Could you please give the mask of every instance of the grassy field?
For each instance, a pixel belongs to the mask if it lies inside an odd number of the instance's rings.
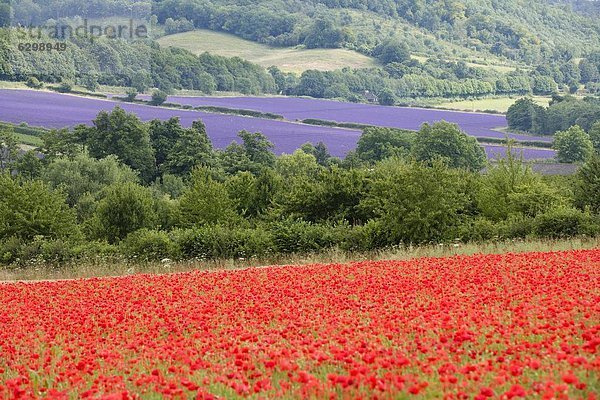
[[[19,133],[15,133],[15,135],[19,143],[25,145],[29,146],[38,147],[42,145],[42,140],[38,137]]]
[[[477,111],[492,110],[505,113],[511,105],[515,103],[520,97],[504,97],[500,98],[489,98],[473,100],[468,100],[453,102],[446,102],[435,105],[438,107],[455,110],[466,111]],[[543,106],[548,106],[551,99],[550,97],[541,97],[533,97],[537,103]]]
[[[237,56],[265,67],[275,65],[284,71],[300,73],[308,69],[325,70],[333,70],[345,67],[364,68],[375,66],[376,62],[371,58],[350,50],[334,49],[277,48],[242,39],[233,35],[207,30],[198,30],[187,32],[163,37],[158,40],[161,46],[183,48],[197,54],[207,52],[228,57]]]
[[[502,241],[483,244],[459,244],[406,247],[362,253],[348,252],[334,249],[312,254],[279,255],[263,259],[240,259],[182,262],[158,262],[140,263],[139,261],[94,259],[89,261],[59,267],[42,264],[34,264],[22,269],[0,267],[0,281],[31,280],[55,280],[128,275],[142,273],[173,273],[197,270],[224,270],[281,265],[306,265],[322,263],[346,263],[358,261],[407,260],[428,257],[449,257],[457,255],[492,254],[562,251],[597,248],[600,244],[600,238],[575,238],[566,240],[524,240]]]

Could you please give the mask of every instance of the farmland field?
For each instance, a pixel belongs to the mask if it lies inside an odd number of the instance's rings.
[[[436,106],[447,109],[451,109],[460,111],[493,110],[499,112],[505,113],[511,105],[513,105],[519,98],[503,97],[500,98],[479,99],[473,100],[468,100],[453,102],[448,102],[437,104]],[[533,98],[536,103],[544,107],[548,106],[551,99],[550,97],[535,96]]]
[[[444,259],[428,258],[406,261],[361,262],[345,264],[274,267],[233,271],[196,272],[168,275],[137,275],[128,277],[0,285],[0,349],[0,397],[67,397],[96,398],[106,394],[113,398],[154,397],[241,398],[401,398],[418,395],[424,398],[594,398],[599,385],[600,309],[600,250],[547,253],[459,256]]]
[[[352,122],[410,129],[418,129],[422,123],[443,120],[458,123],[469,135],[485,137],[503,138],[505,134],[492,129],[506,125],[504,116],[485,114],[474,114],[425,109],[390,107],[298,98],[239,97],[235,98],[199,97],[171,97],[169,101],[195,105],[211,105],[278,113],[285,116],[289,121],[281,121],[187,110],[172,109],[136,104],[132,104],[39,91],[17,90],[0,90],[0,120],[17,124],[25,122],[32,126],[52,128],[72,127],[81,124],[90,124],[99,111],[111,109],[118,105],[127,111],[135,113],[144,121],[155,119],[165,120],[172,117],[179,117],[184,126],[190,126],[193,121],[200,119],[206,124],[209,136],[216,148],[223,148],[237,139],[237,132],[243,130],[263,132],[274,144],[276,153],[290,153],[306,142],[316,143],[322,140],[329,148],[332,155],[341,157],[354,148],[361,134],[359,130],[326,127],[301,124],[293,121],[308,118],[319,118],[344,122]],[[526,149],[522,151],[526,159],[554,158],[554,151],[547,149]],[[497,146],[484,146],[488,155],[501,154],[505,149]],[[549,138],[523,135],[509,135],[516,139],[530,139],[549,140]]]
[[[301,73],[306,70],[312,69],[326,71],[340,69],[345,67],[358,68],[367,68],[376,66],[376,62],[371,58],[356,52],[344,49],[320,49],[286,48],[273,47],[242,39],[230,34],[206,30],[197,30],[189,32],[180,33],[163,37],[157,41],[162,47],[177,47],[185,49],[195,54],[201,54],[206,52],[227,57],[239,57],[267,68],[274,65],[278,67],[283,71]]]
[[[171,96],[167,101],[184,105],[225,107],[237,109],[246,109],[283,115],[287,120],[319,119],[340,122],[347,122],[416,130],[425,122],[433,122],[441,120],[459,124],[468,134],[478,137],[504,138],[506,134],[495,129],[505,128],[507,124],[506,118],[502,115],[498,115],[479,113],[469,113],[419,108],[393,107],[365,104],[361,104],[293,97],[195,97]],[[526,140],[551,141],[550,137],[513,134],[508,135],[515,140]]]

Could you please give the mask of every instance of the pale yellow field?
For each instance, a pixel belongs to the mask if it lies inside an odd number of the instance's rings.
[[[177,47],[185,49],[197,54],[207,52],[228,57],[237,56],[265,67],[276,65],[283,71],[300,73],[309,69],[313,69],[326,71],[340,69],[345,67],[358,68],[368,68],[376,65],[376,60],[351,50],[338,49],[277,48],[242,39],[229,34],[207,30],[196,30],[191,32],[169,35],[158,39],[159,44],[164,47]]]
[[[467,100],[455,102],[446,102],[435,105],[438,107],[463,111],[477,111],[492,110],[505,113],[511,105],[515,103],[520,97],[503,97],[501,98],[490,98],[474,100]],[[550,97],[532,97],[539,104],[547,107],[551,99]]]

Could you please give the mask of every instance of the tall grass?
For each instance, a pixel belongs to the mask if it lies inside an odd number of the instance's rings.
[[[15,269],[5,268],[0,270],[0,281],[20,281],[53,280],[132,275],[141,273],[154,274],[186,272],[196,270],[225,270],[273,266],[293,265],[298,266],[320,263],[345,263],[372,260],[406,260],[427,257],[449,257],[457,255],[491,254],[562,251],[597,248],[600,243],[600,238],[577,238],[565,240],[536,240],[493,242],[484,244],[462,244],[408,247],[402,247],[363,253],[349,252],[333,249],[317,253],[273,256],[259,259],[225,259],[206,261],[173,262],[166,260],[162,262],[140,262],[136,260],[116,259],[93,259],[65,265],[60,267],[42,264],[33,264],[25,268]]]

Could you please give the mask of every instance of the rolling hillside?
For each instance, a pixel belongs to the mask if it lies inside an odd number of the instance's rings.
[[[299,73],[311,69],[326,71],[340,69],[345,67],[358,68],[374,67],[377,63],[372,58],[347,49],[316,49],[294,48],[277,48],[243,39],[230,34],[201,29],[195,31],[180,33],[163,37],[158,40],[160,45],[166,47],[176,47],[185,49],[197,55],[207,52],[221,56],[232,57],[237,56],[265,67],[276,66],[285,72],[294,72]]]

